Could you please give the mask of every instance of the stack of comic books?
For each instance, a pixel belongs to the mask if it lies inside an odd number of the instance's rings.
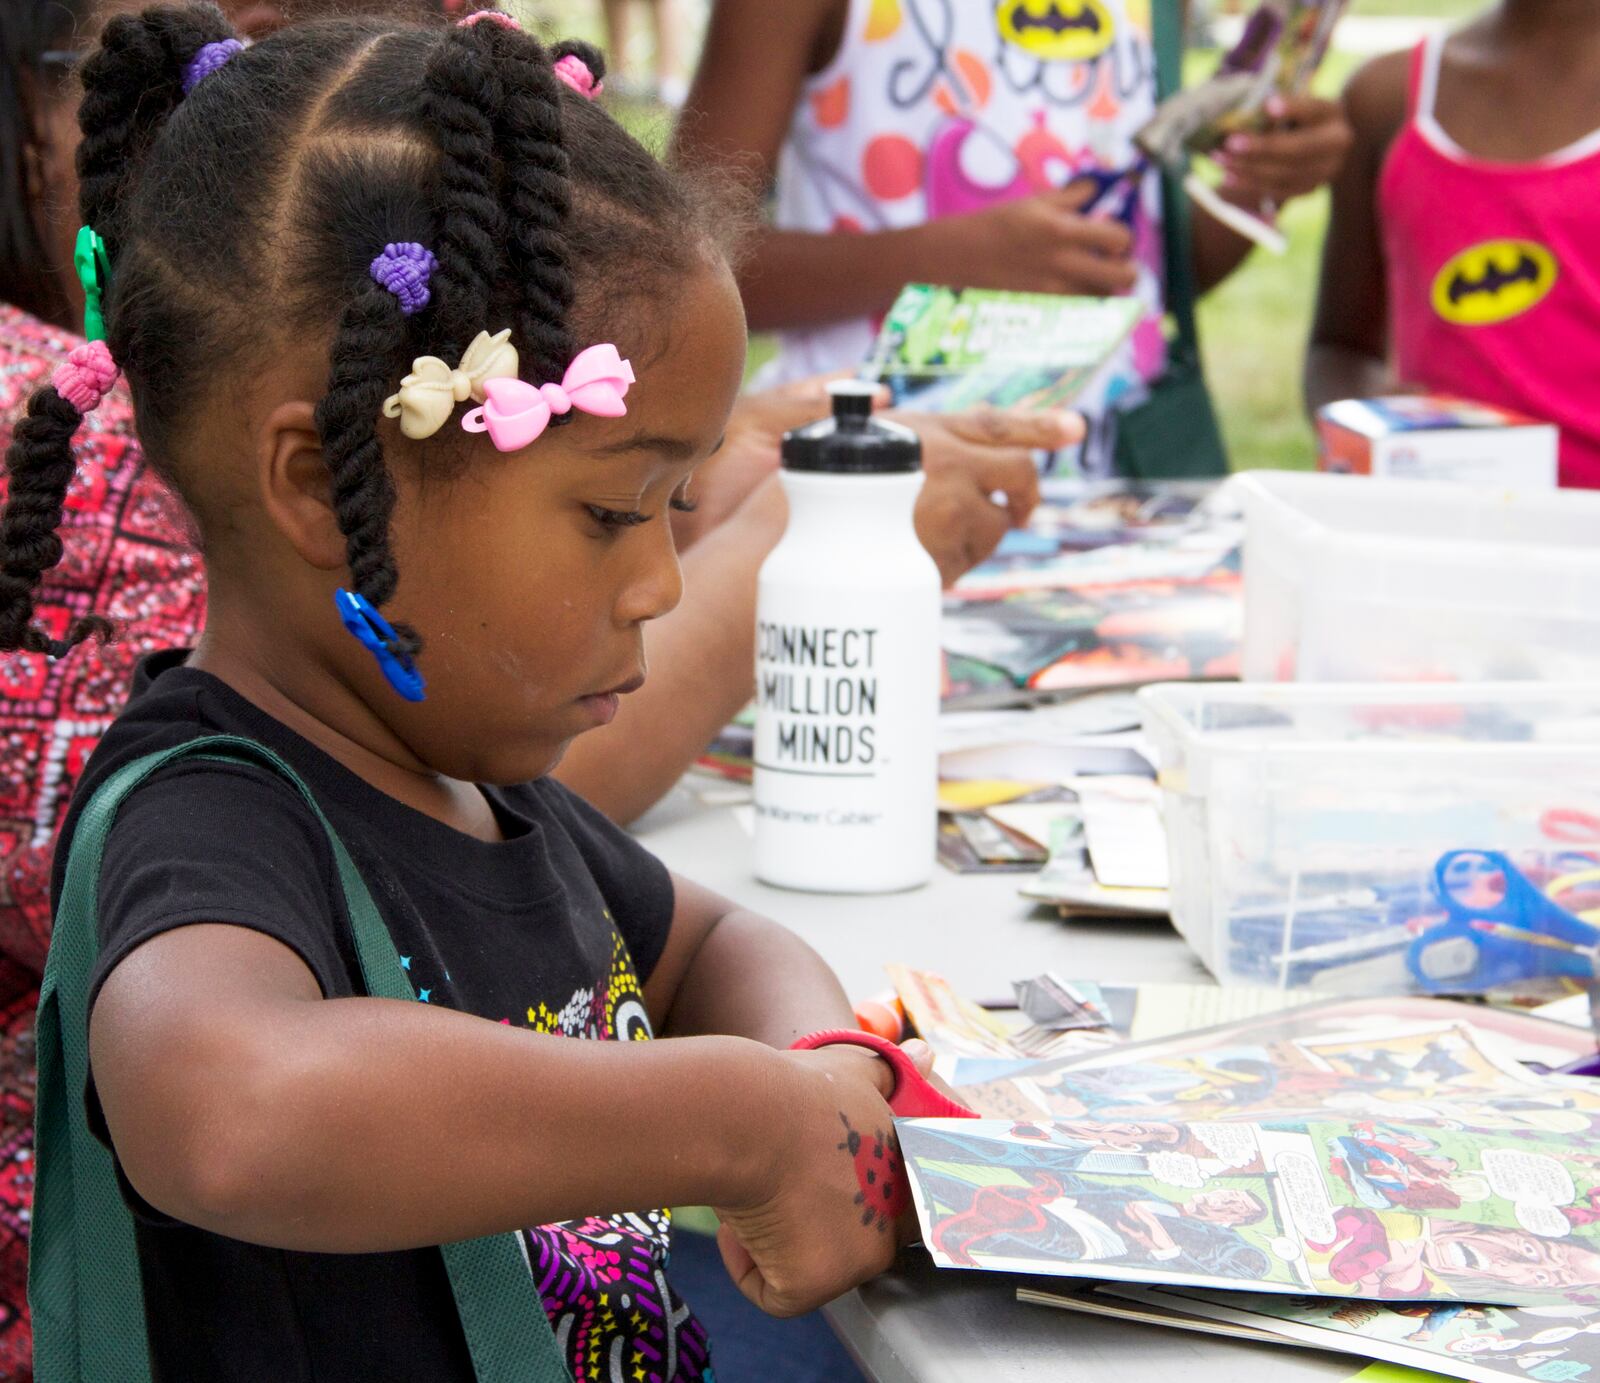
[[[927,1248],[940,1266],[1080,1279],[1058,1293],[1028,1284],[1026,1301],[1356,1353],[1468,1379],[1578,1379],[1600,1361],[1600,1083],[1548,1073],[1595,1051],[1593,1032],[1521,1013],[1423,999],[1333,1000],[1208,1030],[1020,1068],[959,1092],[982,1119],[901,1121],[898,1129]]]
[[[1108,482],[1079,485],[1042,504],[1027,528],[1008,535],[995,555],[962,578],[946,597],[942,633],[946,661],[945,708],[952,709],[1014,704],[1093,688],[1238,676],[1243,620],[1239,519],[1207,506],[1208,486]]]

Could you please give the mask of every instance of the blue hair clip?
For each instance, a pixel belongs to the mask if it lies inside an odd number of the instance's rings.
[[[373,654],[390,685],[399,695],[409,701],[420,702],[425,699],[425,681],[409,656],[395,652],[396,632],[366,597],[341,588],[336,591],[336,604],[341,620],[348,632]]]

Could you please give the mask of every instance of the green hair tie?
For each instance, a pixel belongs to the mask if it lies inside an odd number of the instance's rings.
[[[104,295],[110,283],[110,267],[105,242],[89,225],[83,225],[78,233],[74,256],[75,267],[85,295],[84,334],[88,341],[104,341],[106,337],[104,314]]]

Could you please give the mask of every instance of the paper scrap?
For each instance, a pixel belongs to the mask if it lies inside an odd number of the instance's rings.
[[[939,808],[946,812],[979,811],[1029,795],[1051,785],[1043,783],[990,779],[976,779],[968,781],[942,781],[939,786],[938,799]]]
[[[1167,843],[1158,790],[1149,780],[1120,777],[1116,778],[1080,778],[1072,785],[1079,794],[1089,858],[1096,880],[1107,888],[1167,889],[1169,881]]]
[[[1092,981],[1067,981],[1049,972],[1013,983],[1019,1009],[1037,1026],[1048,1031],[1062,1031],[1086,1028],[1104,1028],[1113,1021],[1100,986]]]
[[[1036,843],[1046,850],[1052,850],[1058,823],[1066,823],[1069,835],[1081,835],[1082,823],[1081,807],[1075,802],[1012,802],[1007,804],[988,807],[986,814],[1003,827]]]
[[[892,964],[885,969],[912,1025],[939,1057],[998,1057],[1010,1059],[1023,1055],[1010,1043],[1005,1025],[979,1005],[957,993],[941,975]]]

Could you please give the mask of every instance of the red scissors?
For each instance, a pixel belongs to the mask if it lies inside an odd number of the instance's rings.
[[[815,1032],[801,1038],[792,1045],[792,1050],[814,1050],[828,1045],[845,1044],[861,1046],[884,1058],[894,1072],[895,1082],[887,1101],[894,1114],[901,1118],[943,1117],[948,1118],[978,1118],[976,1112],[944,1095],[922,1076],[909,1056],[897,1045],[877,1035],[863,1031],[842,1029]]]

